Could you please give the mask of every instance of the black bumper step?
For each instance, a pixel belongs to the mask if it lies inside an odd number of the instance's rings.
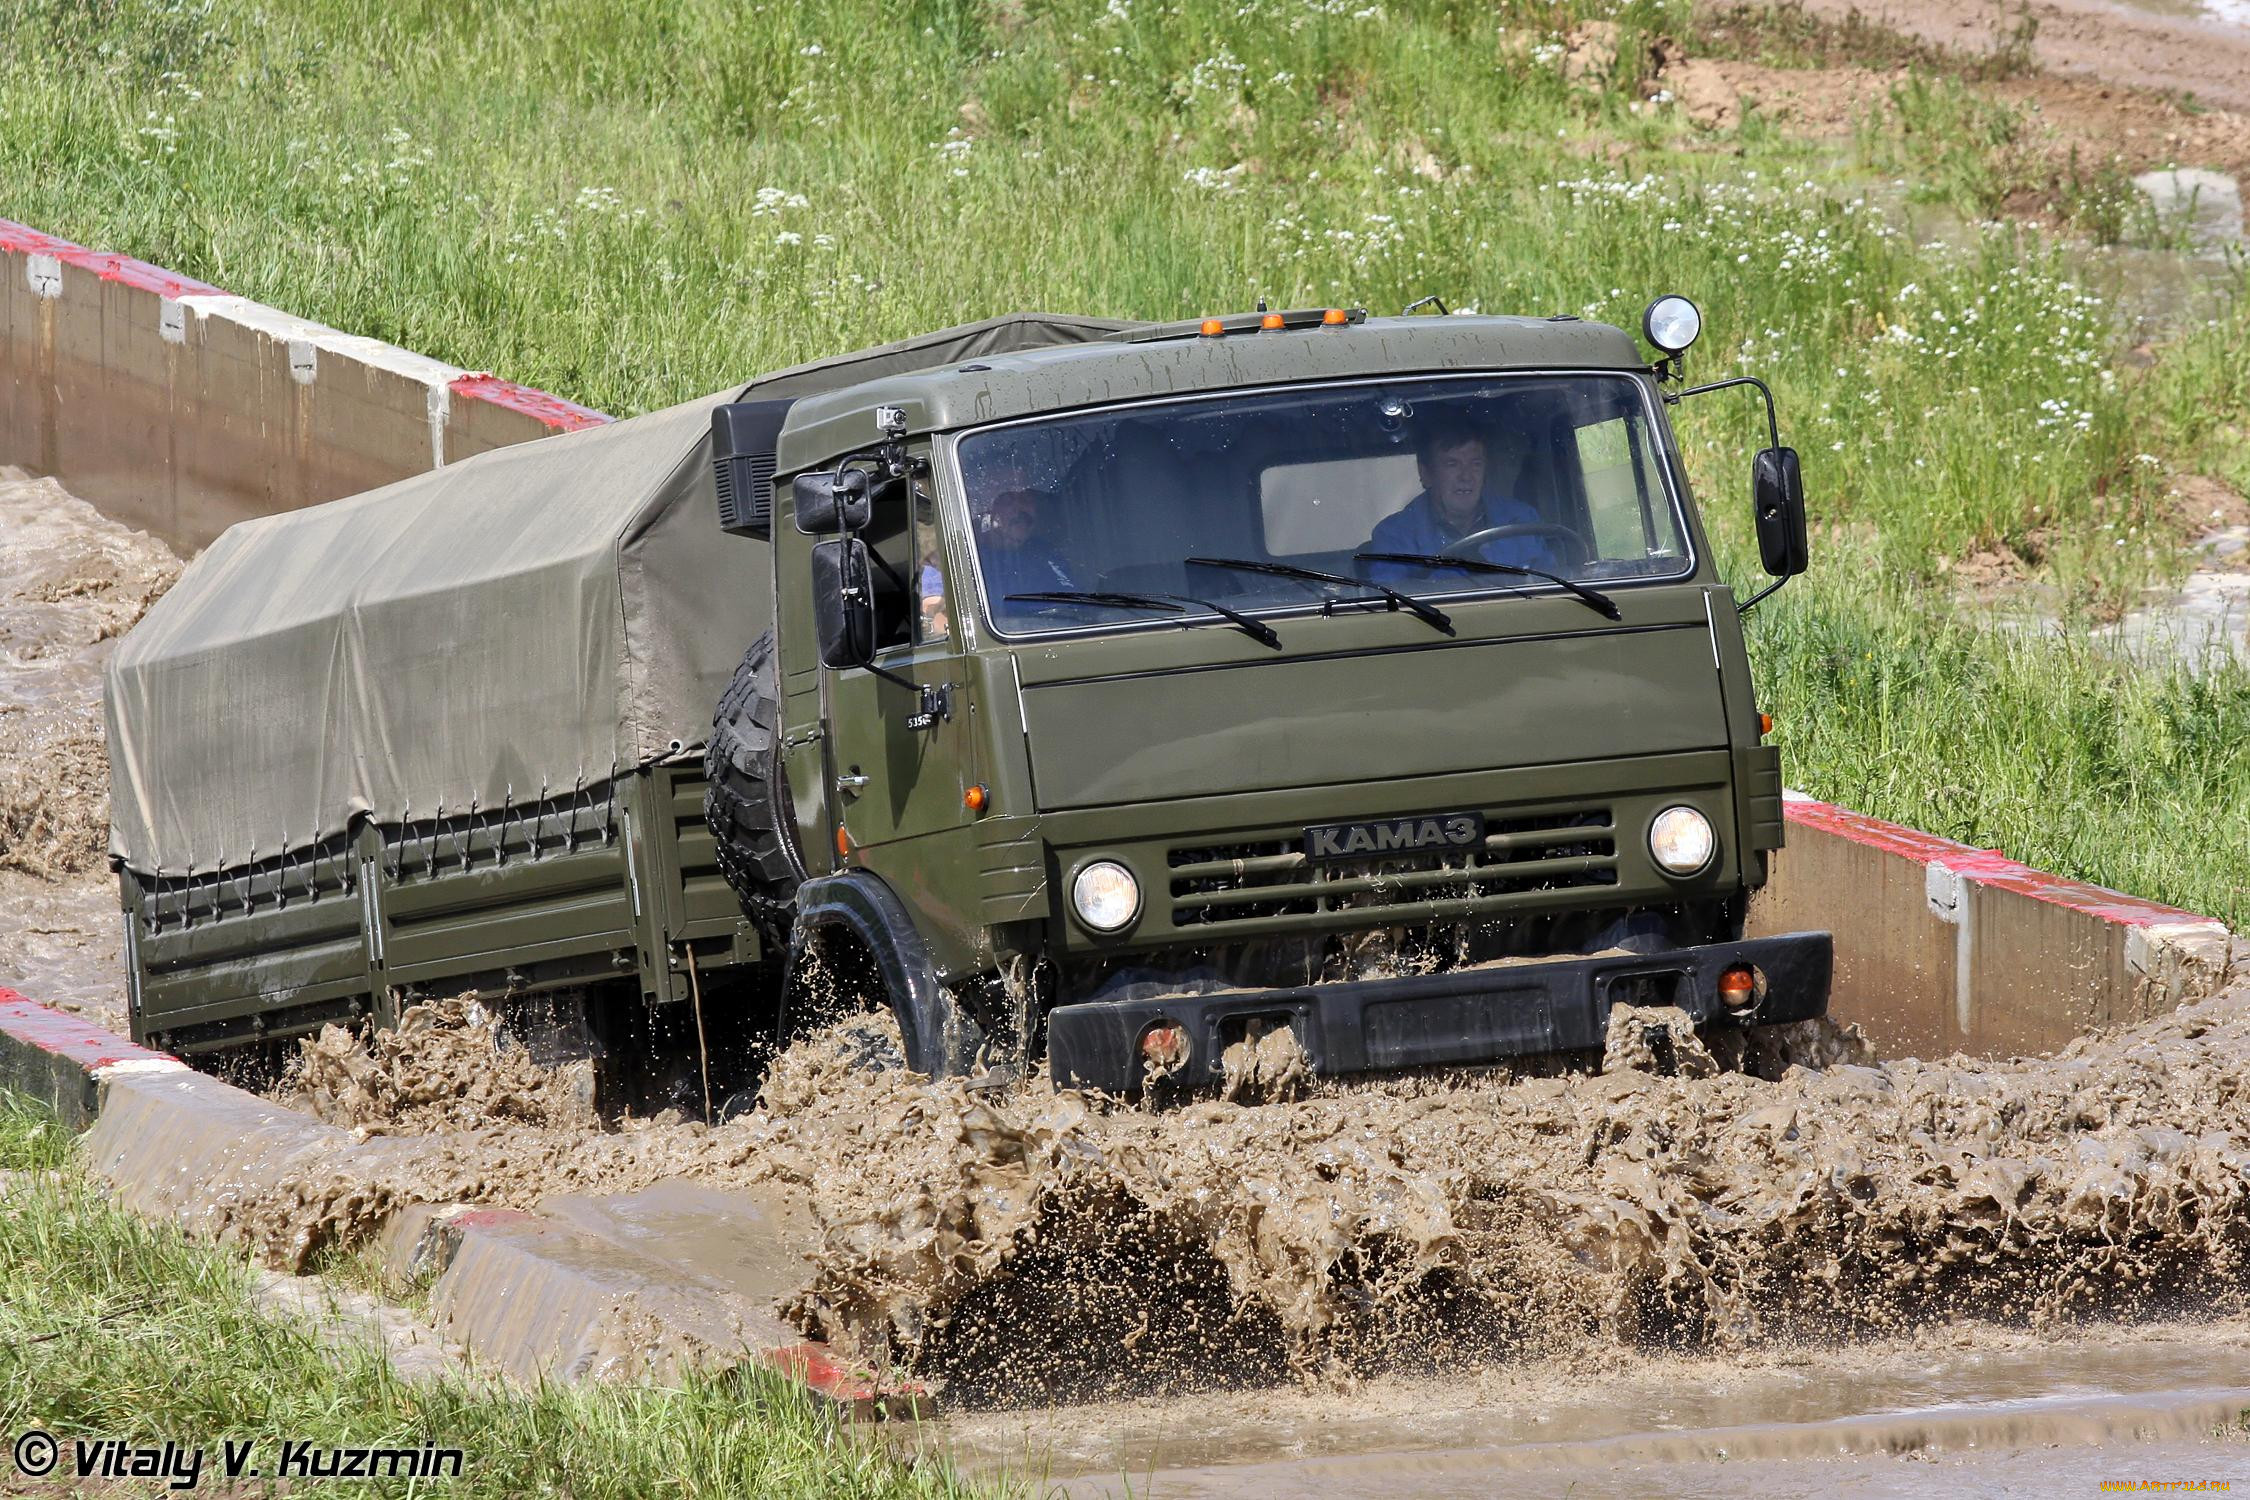
[[[1826,1014],[1833,964],[1831,934],[1814,932],[1691,947],[1654,954],[1619,954],[1500,964],[1425,976],[1068,1004],[1053,1009],[1048,1020],[1048,1063],[1058,1085],[1127,1093],[1142,1080],[1141,1038],[1154,1025],[1170,1022],[1185,1028],[1191,1048],[1179,1082],[1218,1084],[1222,1051],[1252,1022],[1290,1024],[1318,1074],[1330,1075],[1491,1062],[1509,1057],[1602,1047],[1613,1004],[1676,1005],[1696,1022],[1751,1026],[1811,1019]],[[1738,964],[1754,965],[1766,977],[1765,993],[1754,1007],[1730,1011],[1718,999],[1720,973]]]

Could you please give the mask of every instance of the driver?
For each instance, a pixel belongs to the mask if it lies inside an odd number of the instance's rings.
[[[1542,525],[1545,519],[1526,500],[1489,492],[1486,482],[1490,468],[1488,445],[1476,428],[1442,421],[1421,428],[1416,441],[1417,472],[1424,488],[1410,502],[1377,524],[1364,551],[1441,554],[1475,532],[1503,526]],[[1536,534],[1487,539],[1458,555],[1517,566],[1559,571],[1552,549]],[[1428,571],[1399,564],[1369,564],[1369,576],[1385,582],[1431,576]]]
[[[1016,594],[1076,589],[1064,556],[1040,535],[1047,494],[1035,488],[1021,487],[1002,491],[993,497],[980,520],[980,556],[986,591],[995,613],[1016,613],[1021,607],[1005,607],[1007,597]]]

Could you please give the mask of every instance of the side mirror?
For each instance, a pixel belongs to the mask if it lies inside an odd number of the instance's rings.
[[[870,522],[872,511],[868,473],[860,468],[846,468],[840,471],[809,472],[796,476],[792,483],[794,518],[800,532],[812,535],[862,531]]]
[[[876,619],[870,557],[866,544],[854,536],[816,543],[812,549],[812,600],[820,661],[824,667],[838,669],[867,666],[873,659],[876,634]]]
[[[1753,473],[1753,498],[1756,529],[1764,571],[1777,578],[1788,578],[1805,572],[1809,562],[1806,515],[1798,454],[1793,448],[1771,447],[1755,454]]]

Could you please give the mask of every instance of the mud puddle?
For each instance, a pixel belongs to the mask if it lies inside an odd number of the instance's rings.
[[[2052,1494],[2055,1447],[2093,1443],[2114,1451],[2104,1477],[2144,1472],[2147,1444],[2197,1454],[2198,1463],[2168,1474],[2250,1475],[2250,1438],[2240,1415],[2250,1404],[2250,1323],[2237,1319],[2193,1329],[2114,1329],[2046,1337],[1959,1325],[1913,1340],[1828,1349],[1779,1349],[1754,1359],[1631,1355],[1464,1371],[1441,1381],[1374,1381],[1346,1393],[1273,1391],[1212,1403],[1163,1400],[952,1418],[920,1437],[972,1474],[1043,1472],[1071,1495],[1260,1496],[1370,1492],[1409,1497],[1486,1493],[1671,1494],[1767,1493],[1740,1483],[1741,1465],[1758,1463],[1834,1486],[1868,1465],[1839,1461],[1912,1457],[1920,1467],[1952,1455],[2030,1450]]]
[[[101,668],[115,642],[176,579],[180,563],[160,541],[110,520],[54,483],[0,466],[0,984],[97,1017],[121,1033],[125,1028],[120,915],[104,861],[108,829],[108,782],[101,703]]]

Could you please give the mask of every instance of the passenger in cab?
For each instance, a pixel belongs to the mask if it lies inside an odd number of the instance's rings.
[[[1364,551],[1428,554],[1444,553],[1471,534],[1495,527],[1540,524],[1545,520],[1529,502],[1494,488],[1490,449],[1481,432],[1466,424],[1432,423],[1417,433],[1417,470],[1423,489],[1402,508],[1376,524]],[[1546,539],[1535,534],[1488,539],[1454,555],[1555,572],[1558,563]],[[1370,564],[1369,576],[1388,583],[1434,576],[1424,570],[1400,564]]]

